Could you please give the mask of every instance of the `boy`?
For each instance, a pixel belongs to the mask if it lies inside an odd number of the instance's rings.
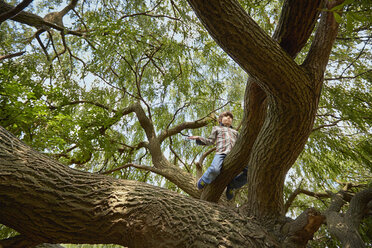
[[[223,161],[228,153],[230,152],[236,141],[238,134],[236,130],[232,129],[233,113],[227,111],[220,114],[219,119],[219,126],[214,126],[211,134],[208,138],[204,138],[199,136],[192,136],[188,138],[192,140],[196,140],[196,144],[201,145],[211,145],[216,143],[216,153],[212,162],[210,166],[200,179],[198,180],[197,185],[198,189],[203,189],[206,184],[210,184],[220,173]],[[227,187],[226,192],[226,196],[229,201],[233,198],[233,190],[242,187],[247,181],[247,166],[243,171],[231,181]]]

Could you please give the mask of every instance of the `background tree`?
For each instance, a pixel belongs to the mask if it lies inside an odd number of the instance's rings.
[[[41,243],[114,243],[132,247],[162,246],[235,247],[305,246],[322,224],[343,223],[347,228],[321,228],[315,237],[314,246],[321,246],[326,239],[329,248],[339,243],[361,247],[367,242],[371,224],[371,190],[367,185],[371,178],[370,113],[370,4],[366,1],[288,1],[283,2],[209,1],[206,6],[200,1],[188,1],[209,33],[200,24],[185,1],[177,4],[172,1],[146,2],[97,1],[88,3],[72,1],[56,11],[50,7],[61,2],[36,3],[21,12],[12,9],[13,3],[0,2],[0,14],[15,12],[1,26],[1,123],[1,156],[0,189],[1,205],[0,222],[18,231],[20,235],[1,241],[4,247],[29,246]],[[203,157],[211,152],[185,141],[185,136],[192,134],[207,136],[215,121],[215,113],[228,108],[235,113],[241,136],[225,163],[220,177],[202,192],[196,190],[195,180],[202,172],[202,165],[208,165],[211,156]],[[221,196],[226,184],[249,163],[249,184],[238,193],[233,203],[228,204]],[[17,140],[9,131],[41,153],[36,152]],[[319,203],[312,203],[313,196],[320,199]],[[339,241],[331,240],[329,233],[335,236]]]

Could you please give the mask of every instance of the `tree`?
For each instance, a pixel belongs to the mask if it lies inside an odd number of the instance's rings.
[[[284,1],[275,31],[269,17],[267,31],[251,19],[261,7],[261,13],[278,8],[277,1],[264,6],[234,1],[189,1],[189,4],[210,35],[219,46],[215,45],[194,17],[185,3],[164,2],[150,3],[135,2],[125,4],[113,1],[89,5],[73,1],[60,11],[51,13],[42,18],[29,12],[21,11],[7,17],[17,22],[6,21],[2,24],[3,48],[7,55],[3,60],[20,56],[14,50],[25,47],[15,42],[17,23],[26,24],[26,34],[33,37],[26,44],[36,51],[16,62],[2,62],[2,118],[0,160],[0,191],[1,203],[0,222],[18,231],[20,235],[0,241],[4,247],[25,247],[43,243],[113,243],[133,247],[304,247],[323,223],[327,223],[328,229],[344,246],[365,247],[359,228],[362,221],[367,221],[371,211],[372,189],[366,186],[366,178],[358,181],[362,188],[356,191],[357,182],[346,182],[338,192],[316,193],[299,188],[295,190],[286,185],[286,176],[301,154],[297,175],[309,171],[305,166],[311,154],[325,138],[315,136],[318,130],[344,122],[357,123],[349,134],[357,148],[343,157],[349,167],[359,161],[357,172],[372,173],[369,167],[370,111],[347,118],[338,118],[339,109],[332,111],[327,96],[321,98],[324,76],[338,32],[342,14],[347,17],[358,11],[366,11],[370,6],[367,1]],[[182,138],[188,130],[208,133],[198,128],[213,125],[214,113],[226,105],[236,110],[241,121],[240,136],[233,150],[226,158],[221,175],[201,192],[195,188],[195,174],[200,176],[204,157],[198,163],[194,163],[201,150],[184,143]],[[284,216],[299,193],[332,199],[321,212],[313,208],[306,209],[293,220]],[[227,203],[221,195],[228,182],[249,164],[248,185],[237,201],[239,208]],[[355,66],[356,62],[349,66],[360,71],[350,73],[363,83],[371,76],[367,66]],[[358,30],[349,33],[370,35],[363,25],[369,21],[360,18]],[[74,8],[70,28],[65,27],[61,19]],[[1,0],[0,11],[4,15],[12,10],[12,6]],[[366,93],[353,106],[368,104],[370,96]],[[363,61],[365,54],[364,48],[355,61]],[[367,135],[350,135],[355,129]],[[345,24],[350,30],[350,22],[358,20],[356,16]],[[288,191],[293,191],[285,202],[283,197]],[[150,185],[162,185],[176,192]],[[344,74],[349,72],[341,66],[333,71],[344,70]],[[227,53],[240,67],[228,60]],[[238,83],[243,79],[248,83],[244,86]],[[305,145],[309,145],[307,154],[303,152]],[[247,80],[240,68],[250,76]],[[23,143],[8,131],[22,138]],[[35,152],[25,142],[39,150]],[[245,86],[245,95],[239,94]],[[38,28],[36,32],[27,26]]]

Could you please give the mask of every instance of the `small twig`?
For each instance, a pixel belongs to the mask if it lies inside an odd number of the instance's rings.
[[[341,120],[342,122],[342,119],[338,119],[340,120],[337,120],[334,122],[330,124],[327,124],[321,125],[313,129],[312,132],[316,131],[323,128],[328,127],[336,126]]]
[[[125,18],[139,16],[146,16],[160,18],[168,18],[172,20],[180,21],[180,19],[178,18],[173,17],[165,15],[156,15],[148,14],[152,12],[160,5],[161,1],[159,1],[151,10],[143,12],[131,14],[129,15],[125,15],[119,18],[119,20],[121,20]]]
[[[186,165],[178,155],[174,149],[173,150],[172,144],[173,146],[172,141],[172,140],[170,137],[170,145],[169,147],[172,153],[175,155],[176,159],[180,161],[189,173],[191,172],[190,168]]]
[[[178,113],[179,112],[185,108],[189,106],[190,106],[190,101],[189,103],[185,103],[182,107],[178,108],[174,114],[171,121],[169,122],[166,128],[167,129],[169,129],[170,126],[175,119],[175,118]]]
[[[345,68],[341,74],[341,78],[343,74],[358,60],[361,56],[362,55],[365,48],[369,42],[370,39],[367,39],[364,45],[355,59]]]
[[[198,162],[195,163],[196,167],[197,173],[196,173],[198,178],[202,176],[203,172],[203,163],[206,157],[210,154],[216,150],[216,147],[214,147],[210,149],[204,153],[203,153]]]
[[[11,54],[0,56],[0,61],[7,59],[8,59],[19,56],[23,55],[25,52],[26,51],[21,51],[23,52],[19,52]]]
[[[58,106],[50,106],[49,108],[53,110],[59,108],[61,108],[67,106],[81,104],[90,104],[104,109],[116,113],[117,111],[106,106],[100,103],[95,102],[91,101],[79,100],[78,101],[74,101],[62,104]]]
[[[360,73],[354,76],[342,77],[342,75],[338,77],[332,78],[326,78],[323,80],[328,81],[338,80],[347,79],[354,79],[359,77],[363,75],[372,71],[372,69],[368,69],[367,71]]]

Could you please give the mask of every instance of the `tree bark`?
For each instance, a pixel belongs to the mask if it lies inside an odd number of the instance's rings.
[[[279,247],[274,238],[264,230],[260,226],[256,221],[248,219],[225,207],[187,197],[161,188],[134,181],[118,180],[106,176],[78,171],[65,166],[31,149],[0,126],[0,222],[16,230],[34,243],[113,243],[131,247]],[[6,241],[1,241],[0,245],[6,245]]]
[[[217,201],[225,187],[248,163],[250,154],[254,143],[265,119],[267,107],[266,94],[260,87],[261,83],[250,76],[247,83],[245,98],[244,115],[242,122],[242,128],[240,134],[240,138],[237,142],[236,147],[225,160],[223,177],[219,177],[213,182],[211,187],[207,187],[202,194],[202,199],[213,201]],[[298,2],[292,0],[288,0],[284,2],[279,23],[274,33],[273,37],[288,54],[294,58],[298,52],[302,49],[312,32],[320,12],[320,8],[324,3],[324,1],[304,1]],[[292,25],[300,20],[302,25]]]
[[[12,9],[0,15],[0,24],[6,20],[15,16],[30,4],[33,0],[25,0]]]
[[[283,8],[280,24],[275,33],[273,39],[266,35],[241,7],[237,1],[188,1],[205,27],[216,41],[242,68],[246,70],[265,93],[268,106],[266,115],[261,127],[254,126],[253,131],[243,132],[240,139],[254,138],[250,141],[239,141],[226,159],[223,170],[229,171],[225,179],[217,179],[213,186],[218,188],[216,193],[206,187],[204,199],[215,201],[223,188],[247,163],[240,163],[248,160],[249,171],[248,175],[249,199],[246,208],[249,213],[261,219],[274,219],[280,216],[283,210],[283,187],[286,174],[297,158],[302,150],[312,129],[320,95],[320,87],[325,67],[320,66],[315,73],[305,70],[311,62],[301,67],[294,62],[293,58],[304,45],[313,29],[323,1],[304,1],[300,3],[295,1],[286,1]],[[320,40],[325,31],[334,19],[326,14],[328,20],[320,24],[318,35]],[[337,28],[332,29],[331,38],[314,42],[323,44],[328,48],[333,44]],[[322,61],[328,61],[330,49],[326,49],[320,55]],[[297,27],[297,23],[292,20],[299,16],[304,18],[302,24]],[[246,154],[245,159],[235,160],[238,154]],[[315,45],[314,52],[321,48]],[[235,152],[240,149],[248,153]],[[259,114],[261,110],[252,112]],[[263,102],[262,97],[257,103]],[[229,162],[230,158],[235,162]],[[216,185],[222,182],[222,186]]]
[[[41,17],[32,13],[31,13],[24,11],[20,11],[18,14],[10,18],[11,20],[31,26],[35,27],[35,28],[48,30],[49,28],[53,28],[57,30],[65,32],[67,34],[72,34],[78,36],[83,36],[83,34],[79,32],[67,30],[62,26],[46,21]],[[14,9],[14,7],[8,4],[4,1],[0,0],[0,15],[5,14]]]
[[[342,247],[347,248],[361,248],[366,247],[359,233],[359,226],[361,221],[364,217],[368,215],[368,211],[370,211],[369,203],[372,202],[372,188],[368,188],[358,193],[351,199],[349,208],[345,215],[338,212],[345,203],[344,199],[345,195],[345,191],[341,191],[336,194],[332,194],[332,201],[330,206],[325,213],[328,228],[331,234],[341,241]]]

